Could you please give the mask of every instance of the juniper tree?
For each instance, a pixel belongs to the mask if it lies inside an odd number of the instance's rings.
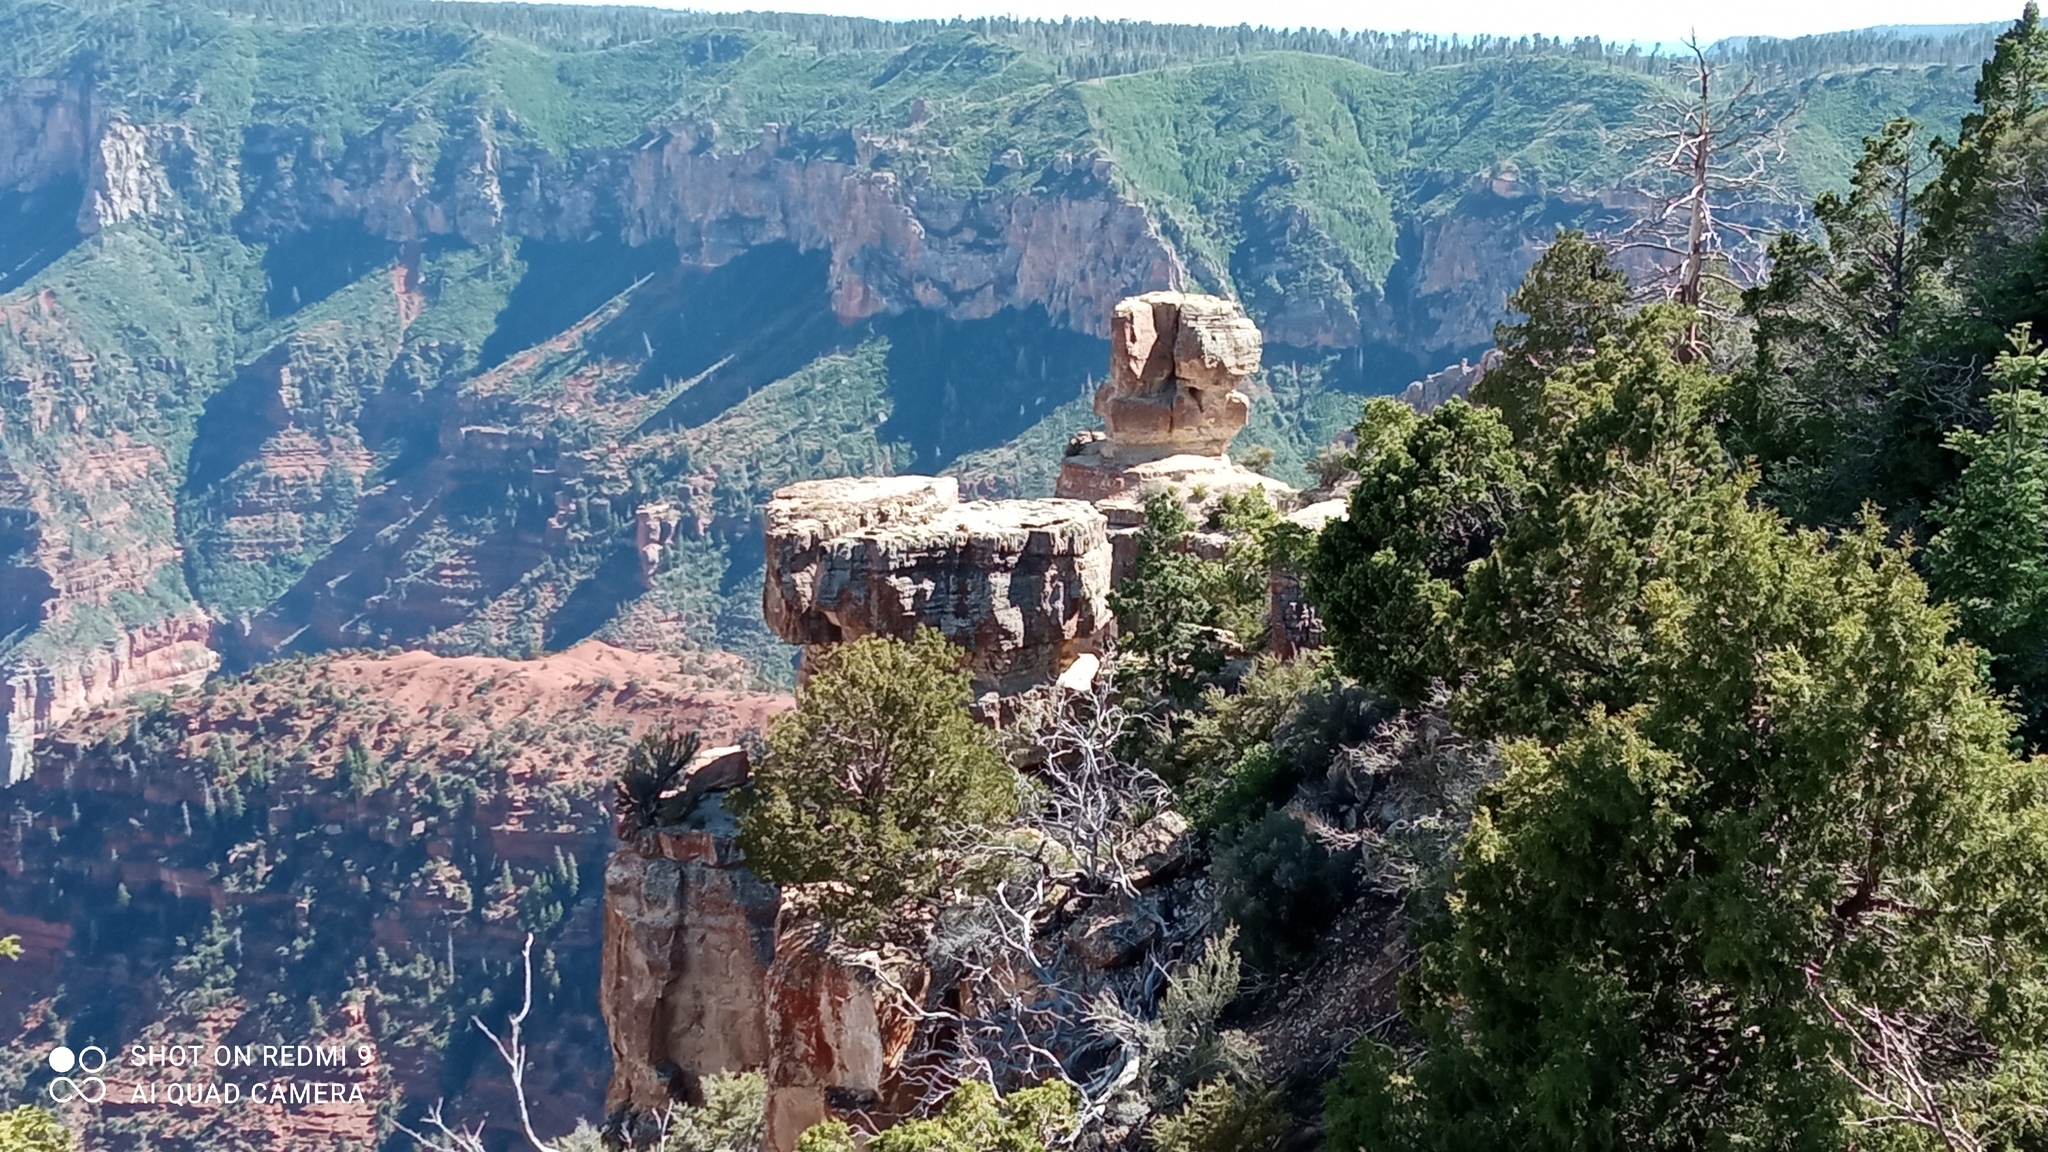
[[[1408,704],[1424,699],[1433,682],[1451,674],[1450,627],[1463,595],[1467,567],[1490,553],[1493,542],[1520,506],[1525,483],[1508,429],[1494,410],[1454,400],[1425,417],[1393,400],[1374,400],[1356,427],[1352,467],[1359,479],[1348,500],[1347,517],[1330,523],[1321,533],[1306,573],[1306,590],[1319,609],[1342,671]]]
[[[1989,653],[1993,680],[2011,695],[2030,743],[2037,747],[2048,737],[2048,398],[2039,389],[2048,362],[2024,325],[2012,334],[2012,349],[1996,361],[1989,375],[2000,387],[1988,400],[1997,424],[1988,433],[1959,429],[1948,438],[1948,446],[1967,462],[1948,500],[1936,509],[1933,519],[1940,528],[1927,547],[1932,588],[1956,608],[1963,633]]]
[[[966,843],[1015,814],[1017,779],[996,748],[992,733],[967,715],[972,690],[959,652],[932,629],[922,629],[908,642],[873,636],[839,645],[822,656],[809,682],[799,688],[796,708],[771,723],[765,753],[749,785],[733,798],[749,868],[774,884],[810,886],[825,918],[858,935],[873,932],[888,916],[940,898]]]
[[[2007,753],[2012,720],[1980,680],[1976,652],[1950,638],[1952,613],[1931,603],[1906,554],[1872,521],[1837,536],[1796,529],[1749,498],[1753,477],[1730,469],[1710,427],[1724,382],[1672,354],[1688,324],[1660,306],[1545,384],[1567,417],[1551,446],[1531,461],[1531,504],[1470,574],[1449,647],[1466,677],[1452,711],[1470,735],[1504,738],[1505,778],[1485,792],[1462,849],[1448,914],[1429,930],[1402,1006],[1421,1048],[1412,1058],[1366,1044],[1329,1094],[1329,1147],[1336,1150],[1640,1149],[2034,1146],[2046,1136],[2048,1037],[2048,772]]]

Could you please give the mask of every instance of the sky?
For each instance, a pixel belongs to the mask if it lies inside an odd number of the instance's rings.
[[[1255,0],[902,0],[689,0],[664,6],[717,10],[768,9],[896,19],[995,15],[1058,18],[1068,15],[1178,23],[1367,29],[1435,33],[1544,34],[1554,36],[1597,35],[1607,40],[1675,43],[1694,33],[1706,41],[1741,35],[1793,36],[1893,24],[1925,25],[2009,21],[2018,16],[2023,0],[1715,0],[1710,4],[1678,4],[1654,0]]]

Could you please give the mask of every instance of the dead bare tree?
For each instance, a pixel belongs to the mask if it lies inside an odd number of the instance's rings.
[[[556,1152],[555,1148],[540,1139],[533,1129],[524,1082],[527,1066],[527,1049],[523,1040],[523,1025],[533,1006],[531,949],[534,935],[527,933],[522,952],[523,995],[520,1009],[509,1018],[505,1037],[501,1037],[477,1016],[471,1016],[472,1022],[491,1042],[508,1069],[523,1133],[534,1152]],[[443,1101],[437,1100],[427,1111],[423,1119],[424,1132],[399,1123],[396,1127],[430,1152],[485,1152],[482,1122],[465,1127],[445,1119]]]
[[[1154,773],[1115,754],[1133,717],[1117,701],[1114,660],[1106,660],[1092,683],[1084,689],[1057,689],[1010,727],[1028,736],[1033,778],[1017,829],[992,841],[959,847],[972,858],[968,867],[988,878],[984,894],[941,911],[926,953],[947,993],[933,998],[905,985],[886,957],[874,952],[848,957],[915,1020],[921,1049],[904,1063],[903,1075],[920,1093],[919,1108],[935,1109],[964,1081],[979,1080],[1001,1090],[1058,1079],[1076,1090],[1082,1130],[1099,1129],[1106,1113],[1138,1077],[1146,1034],[1124,1025],[1147,1016],[1164,991],[1166,969],[1155,961],[1111,975],[1078,962],[1067,929],[1089,909],[1108,904],[1137,925],[1147,939],[1160,939],[1163,922],[1138,902],[1144,823],[1167,805],[1171,791]]]
[[[1850,1042],[1853,1059],[1845,1060],[1831,1055],[1830,1062],[1860,1094],[1868,1112],[1858,1122],[1869,1127],[1902,1125],[1926,1130],[1949,1152],[1983,1152],[1984,1143],[1952,1105],[1940,1077],[1930,1070],[1936,1062],[1930,1058],[1929,1049],[1943,1046],[1931,1038],[1931,1027],[1872,1007],[1844,1002],[1819,990],[1816,972],[1809,969],[1808,978],[1825,1013]]]
[[[1068,878],[1088,896],[1136,893],[1133,844],[1144,817],[1161,810],[1171,799],[1171,789],[1155,773],[1116,754],[1133,719],[1116,697],[1114,662],[1105,662],[1087,689],[1058,691],[1050,702],[1035,738],[1044,764],[1037,770],[1042,786],[1034,809],[1027,818],[1029,825],[1064,849],[1074,860],[1074,875]]]
[[[1608,239],[1620,253],[1643,253],[1659,272],[1643,281],[1650,294],[1691,307],[1712,318],[1730,314],[1719,302],[1762,278],[1769,240],[1797,210],[1798,200],[1777,176],[1789,150],[1784,128],[1789,109],[1768,107],[1747,79],[1722,92],[1720,69],[1696,40],[1689,40],[1682,92],[1651,105],[1644,128],[1628,144],[1645,155],[1628,182],[1642,203],[1636,221]],[[1694,359],[1705,356],[1705,342],[1697,318],[1685,333],[1680,355]]]

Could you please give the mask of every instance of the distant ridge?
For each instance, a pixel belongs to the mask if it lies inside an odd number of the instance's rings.
[[[1394,73],[1489,59],[1562,57],[1660,75],[1683,49],[1679,43],[1613,42],[1594,37],[1459,35],[1241,25],[1231,27],[1086,18],[1024,19],[1009,17],[893,20],[761,10],[719,12],[634,5],[585,5],[469,0],[201,0],[201,8],[282,25],[431,24],[461,26],[558,50],[592,50],[707,29],[742,29],[776,33],[824,51],[904,49],[940,33],[958,31],[1047,56],[1065,79],[1084,80],[1263,52],[1294,51],[1346,59]],[[1976,25],[1900,25],[1789,38],[1735,37],[1716,42],[1711,50],[1732,61],[1799,75],[1871,64],[1975,65],[1985,58],[2002,23]],[[74,0],[62,6],[89,12],[123,8],[123,0]],[[29,7],[58,6],[33,0]]]

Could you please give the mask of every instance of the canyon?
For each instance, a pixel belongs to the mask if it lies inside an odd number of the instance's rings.
[[[1535,53],[1383,68],[1302,51],[1215,55],[1074,75],[1073,58],[999,33],[539,8],[545,27],[496,9],[180,2],[20,5],[1,12],[0,111],[0,712],[12,822],[0,850],[0,934],[20,934],[29,954],[0,976],[11,1052],[108,1035],[320,1033],[376,1046],[375,1096],[503,1121],[511,1102],[466,1015],[503,1006],[526,931],[535,932],[550,1040],[536,1051],[550,1129],[691,1094],[691,1078],[810,1046],[775,1072],[778,1140],[834,1109],[885,1097],[897,1026],[857,969],[780,941],[779,909],[734,857],[715,802],[687,829],[613,848],[606,790],[631,739],[673,724],[739,743],[787,703],[808,647],[928,622],[984,654],[980,685],[997,695],[1086,669],[1150,485],[1292,492],[1367,395],[1413,389],[1424,405],[1468,387],[1514,284],[1557,228],[1625,220],[1628,161],[1610,143],[1664,88],[1642,68]],[[1968,102],[1970,69],[1932,59],[1784,78],[1816,110],[1796,130],[1823,152],[1905,110],[1945,124]],[[369,1113],[182,1115],[155,1147],[363,1138],[392,1117]],[[601,1000],[631,984],[664,1005],[640,1037],[602,1025]],[[95,1122],[93,1147],[137,1147],[143,1120],[117,1112]],[[1175,354],[1184,308],[1217,322],[1191,358]]]
[[[160,40],[119,6],[21,25],[19,62],[0,75],[0,444],[0,706],[13,776],[28,772],[37,739],[91,708],[290,653],[393,643],[506,656],[590,638],[737,650],[786,683],[788,661],[735,594],[757,568],[751,524],[775,486],[845,472],[951,472],[979,495],[1048,494],[1054,446],[1081,426],[1117,299],[1192,286],[1239,296],[1264,330],[1276,402],[1246,434],[1290,480],[1349,418],[1356,394],[1390,390],[1486,347],[1508,290],[1558,226],[1607,227],[1627,217],[1626,158],[1589,142],[1622,128],[1659,89],[1648,76],[1537,58],[1402,76],[1298,53],[1071,83],[1032,52],[956,33],[847,54],[788,88],[768,78],[810,49],[782,34],[683,23],[650,39],[585,51],[447,24],[423,40],[373,21],[355,43],[235,9],[192,8],[178,37]],[[690,510],[660,572],[633,574],[633,509],[664,502]],[[1472,129],[1444,136],[1433,118],[1477,84],[1499,94]],[[1327,119],[1342,130],[1252,135],[1225,107],[1241,101],[1261,117]],[[110,47],[89,69],[66,55],[70,26],[98,28]],[[1934,115],[1967,98],[1961,69],[1932,70]],[[1556,83],[1578,84],[1586,99],[1551,121],[1530,120]],[[215,107],[191,99],[202,73],[251,97]],[[319,61],[309,88],[272,66],[297,52]],[[1852,75],[1874,100],[1905,78],[1877,68]],[[457,72],[493,78],[476,92],[428,80]],[[649,100],[656,74],[679,78],[673,104]],[[1196,157],[1218,143],[1239,153],[1221,170]],[[374,80],[315,98],[352,69]],[[1300,74],[1328,93],[1297,107]],[[167,60],[162,98],[141,78]]]

